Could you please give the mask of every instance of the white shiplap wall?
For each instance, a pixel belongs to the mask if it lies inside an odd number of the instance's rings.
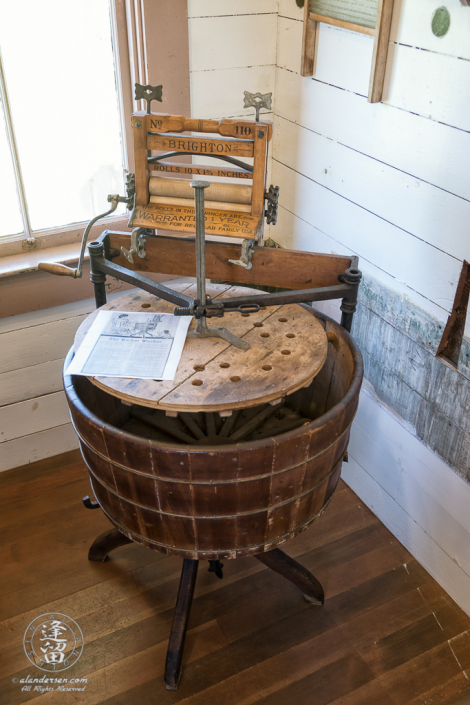
[[[383,103],[370,105],[366,100],[372,51],[372,38],[322,24],[318,25],[315,77],[299,76],[303,13],[293,0],[280,0],[278,24],[273,181],[281,186],[279,221],[271,236],[286,247],[317,251],[359,254],[361,270],[446,323],[463,261],[470,258],[470,109],[470,9],[453,0],[446,4],[452,18],[449,33],[439,40],[431,32],[431,19],[436,6],[428,0],[396,0],[392,22]],[[342,466],[345,480],[448,592],[470,614],[470,527],[469,523],[470,485],[420,442],[399,416],[385,409],[367,384],[352,432],[349,463]]]
[[[265,93],[274,91],[278,5],[277,0],[188,0],[191,91],[191,115],[200,118],[218,118],[255,115],[253,109],[247,110],[243,108],[244,91]],[[272,119],[272,115],[265,114],[266,119]]]
[[[62,366],[66,355],[73,342],[75,331],[86,316],[94,310],[94,300],[83,301],[10,317],[0,320],[0,472],[71,450],[78,447],[77,437],[71,426],[65,396],[62,390]]]

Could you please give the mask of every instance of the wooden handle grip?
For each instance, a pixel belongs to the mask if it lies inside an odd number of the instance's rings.
[[[50,263],[44,262],[40,262],[37,267],[41,270],[46,271],[56,275],[65,276],[75,277],[76,269],[71,268],[61,264]]]
[[[328,342],[331,342],[336,350],[338,350],[339,346],[339,342],[337,337],[335,333],[331,331],[327,331],[327,338]]]

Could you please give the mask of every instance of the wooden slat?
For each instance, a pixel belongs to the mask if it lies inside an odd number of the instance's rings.
[[[3,443],[52,428],[69,422],[69,416],[67,404],[64,393],[60,391],[14,404],[0,407],[0,450]]]
[[[153,408],[162,408],[176,411],[193,412],[198,409],[208,412],[252,407],[275,400],[302,387],[315,376],[322,366],[327,354],[327,339],[320,322],[305,309],[296,305],[288,305],[281,307],[266,308],[245,316],[234,312],[227,323],[231,332],[248,341],[252,347],[247,351],[236,350],[225,341],[187,339],[174,380],[163,382],[148,380],[133,381],[130,388],[128,379],[99,377],[93,378],[96,385],[121,399]],[[147,312],[154,310],[165,312],[173,310],[173,305],[144,292],[139,295],[131,293],[104,307],[128,311],[133,310],[141,311],[143,303]],[[210,284],[206,292],[214,301],[221,298],[260,293],[249,289]],[[96,316],[95,311],[78,330],[75,340],[75,350],[79,347],[83,338]],[[196,291],[194,285],[184,291],[189,296],[195,296]],[[268,357],[270,363],[267,372],[262,366]],[[193,385],[195,378],[203,383],[199,386]],[[289,355],[279,354],[285,349],[289,350]],[[292,337],[286,338],[288,332]]]
[[[132,124],[134,139],[135,184],[136,198],[136,204],[141,205],[147,205],[149,198],[147,159],[148,155],[147,144],[146,121],[146,117],[138,117],[132,116]],[[141,125],[141,128],[137,127],[136,123]]]
[[[151,204],[145,207],[137,207],[133,221],[134,226],[153,228],[159,228],[186,233],[195,233],[195,209],[183,206],[168,206]],[[241,214],[240,212],[206,209],[205,211],[206,221],[205,226],[206,234],[232,237],[253,239],[257,237],[261,226],[261,218],[254,218],[248,214]]]
[[[222,155],[242,157],[253,157],[254,153],[253,146],[253,142],[248,140],[223,140],[207,139],[198,137],[178,136],[165,136],[149,134],[147,137],[147,146],[148,150],[189,152],[196,154],[203,154],[206,156],[213,156]]]
[[[74,430],[70,422],[65,424],[23,437],[0,444],[0,472],[21,466],[28,463],[62,453],[78,447],[78,440]]]
[[[274,248],[256,248],[252,262],[252,269],[248,270],[229,263],[228,259],[238,259],[240,252],[239,245],[213,242],[206,242],[206,277],[243,284],[253,284],[294,289],[310,288],[336,285],[338,281],[337,276],[350,266],[351,258],[337,255],[329,255]],[[134,265],[130,265],[122,254],[114,261],[119,264],[135,271],[150,272],[158,269],[161,273],[185,276],[195,276],[195,241],[169,237],[147,238],[145,259],[135,258]],[[110,237],[111,246],[120,250],[121,245],[127,248],[129,244],[129,235],[112,233]]]
[[[235,211],[238,213],[250,213],[251,209],[251,205],[246,203],[239,203],[226,201],[224,202],[219,201],[205,200],[205,212],[210,209]],[[188,198],[177,198],[165,196],[150,196],[150,204],[159,204],[165,206],[180,206],[194,210],[194,199]]]
[[[193,174],[199,176],[214,176],[228,178],[235,178],[252,179],[253,175],[251,171],[240,169],[236,167],[229,168],[192,165],[182,163],[161,161],[148,165],[149,170],[159,172],[181,174]]]
[[[309,13],[309,17],[311,20],[321,22],[353,31],[371,36],[375,36],[376,30],[372,28],[342,20],[317,14],[318,13]]]
[[[254,145],[254,158],[253,179],[251,209],[251,215],[255,217],[262,217],[264,214],[264,202],[266,174],[267,148],[267,130],[260,128],[256,131]]]
[[[55,360],[49,361],[39,364],[17,369],[0,375],[0,402],[2,406],[16,403],[58,391],[62,388],[62,369],[64,358],[60,358]]]
[[[300,72],[301,76],[312,76],[314,69],[315,43],[316,28],[317,26],[315,21],[310,18],[309,7],[309,3],[307,0],[304,4],[304,15],[302,37],[302,42],[301,65]]]
[[[178,115],[172,115],[155,113],[151,113],[148,119],[148,131],[160,133],[173,132],[198,132],[219,134],[224,137],[232,137],[242,139],[252,139],[255,129],[262,125],[266,127],[268,131],[268,141],[272,136],[272,123],[257,122],[246,120],[241,120],[223,119],[219,120],[201,119],[193,119]],[[147,113],[140,111],[135,113],[133,117],[146,118]]]
[[[464,260],[463,265],[454,300],[452,311],[449,317],[437,351],[436,355],[449,362],[457,368],[465,329],[470,288],[470,266],[468,262]]]
[[[383,85],[384,81],[388,49],[388,44],[393,8],[393,0],[379,0],[373,55],[370,82],[369,87],[368,102],[374,103],[382,100]]]

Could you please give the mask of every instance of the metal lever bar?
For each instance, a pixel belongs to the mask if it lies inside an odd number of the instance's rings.
[[[87,240],[92,227],[99,220],[109,215],[115,211],[119,203],[123,202],[127,203],[128,199],[125,197],[121,197],[118,195],[111,195],[106,199],[112,204],[110,209],[104,213],[97,216],[90,221],[87,226],[82,237],[81,248],[77,268],[73,268],[60,264],[44,262],[40,262],[37,267],[40,269],[61,276],[69,276],[75,278],[81,278],[82,272],[83,262]]]
[[[191,185],[195,190],[196,239],[196,265],[197,287],[197,299],[204,308],[207,304],[205,280],[205,223],[204,200],[204,189],[210,186],[210,182],[200,181],[192,181]],[[250,344],[236,336],[225,328],[209,328],[207,325],[206,316],[202,315],[198,320],[196,330],[189,331],[188,338],[207,337],[218,337],[223,339],[238,349],[246,350],[250,348]]]

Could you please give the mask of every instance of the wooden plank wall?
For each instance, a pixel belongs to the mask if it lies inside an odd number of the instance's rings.
[[[317,70],[313,79],[299,76],[302,12],[293,0],[279,0],[273,163],[273,182],[281,186],[279,224],[271,230],[271,237],[285,247],[327,252],[358,254],[365,277],[353,332],[364,354],[367,383],[352,435],[349,464],[344,466],[344,479],[465,610],[470,613],[470,580],[468,507],[470,502],[470,395],[469,342],[465,339],[457,373],[434,357],[454,296],[463,260],[470,256],[470,187],[468,177],[470,150],[469,92],[463,89],[470,82],[470,12],[456,0],[448,2],[452,29],[440,40],[431,31],[432,9],[428,3],[396,2],[392,24],[383,103],[370,106],[366,101],[372,46],[370,37],[320,24],[317,40]],[[334,303],[323,306],[336,315]]]
[[[243,109],[244,91],[265,93],[274,92],[278,0],[188,0],[191,92],[191,113],[194,118],[225,118],[254,116],[254,109]],[[272,114],[266,114],[264,119],[272,119]]]
[[[6,470],[71,450],[78,447],[75,433],[71,426],[65,396],[62,390],[62,369],[64,358],[73,342],[75,331],[87,315],[94,310],[94,300],[82,301],[6,318],[0,320],[0,347],[2,351],[0,367],[0,471]]]

